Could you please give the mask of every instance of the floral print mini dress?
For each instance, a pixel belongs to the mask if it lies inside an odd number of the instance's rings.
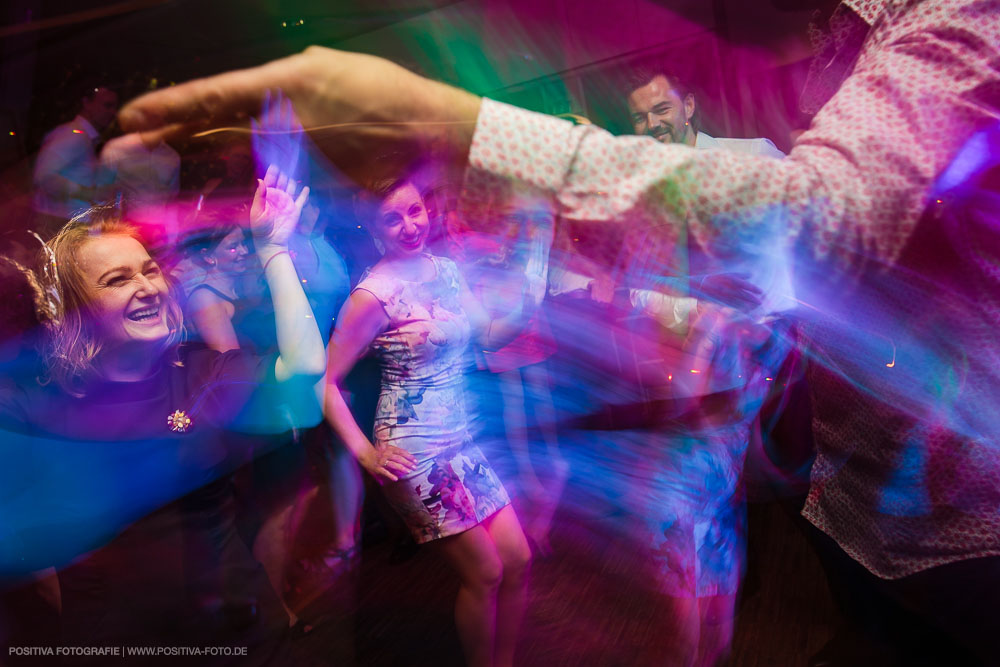
[[[367,270],[355,289],[368,291],[380,301],[389,319],[389,326],[371,343],[382,364],[381,390],[375,416],[374,439],[376,448],[392,445],[410,452],[418,462],[415,469],[396,482],[388,482],[382,486],[391,505],[403,518],[418,543],[465,532],[510,503],[508,494],[478,447],[472,444],[465,403],[464,359],[470,336],[470,322],[460,303],[460,280],[457,266],[449,259],[427,255],[436,270],[433,279],[423,282],[413,282]]]

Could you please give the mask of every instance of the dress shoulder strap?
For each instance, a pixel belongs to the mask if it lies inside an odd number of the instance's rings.
[[[224,293],[220,290],[212,285],[207,283],[201,283],[192,288],[188,296],[188,301],[192,295],[198,290],[202,289],[210,291],[222,299],[232,304],[235,304],[235,299],[231,296]]]

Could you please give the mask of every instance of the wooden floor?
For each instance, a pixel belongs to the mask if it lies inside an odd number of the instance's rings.
[[[585,665],[635,665],[640,649],[659,635],[654,621],[661,601],[644,583],[642,547],[622,538],[615,514],[598,503],[584,504],[572,485],[555,523],[552,538],[553,554],[534,562],[529,606],[516,663],[524,666]],[[422,549],[403,563],[390,563],[392,549],[388,540],[364,548],[357,598],[357,610],[351,622],[335,631],[319,628],[309,640],[309,656],[331,664],[445,666],[463,664],[452,616],[452,606],[457,587],[451,572],[428,550]],[[751,505],[750,521],[752,573],[737,617],[732,657],[726,664],[736,667],[778,667],[802,665],[831,637],[837,618],[819,564],[789,513],[777,504]],[[324,647],[324,635],[337,638],[336,643]]]
[[[594,496],[586,479],[572,478],[552,530],[552,555],[534,561],[529,606],[517,655],[516,665],[546,667],[563,665],[636,666],[640,650],[663,636],[655,622],[662,600],[649,588],[643,548],[621,531],[621,517],[607,500]],[[290,642],[290,655],[278,663],[294,667],[319,665],[422,666],[444,667],[463,664],[451,610],[458,586],[451,572],[429,549],[421,548],[405,562],[393,562],[394,541],[369,530],[358,573],[339,585],[345,614]],[[792,667],[804,664],[831,636],[837,617],[817,561],[789,513],[776,504],[750,505],[749,557],[752,564],[737,618],[732,657],[726,664],[735,667]],[[13,659],[0,655],[0,664],[52,664],[44,658]],[[52,624],[37,616],[33,621],[43,630]],[[50,640],[27,641],[27,645],[46,645]]]

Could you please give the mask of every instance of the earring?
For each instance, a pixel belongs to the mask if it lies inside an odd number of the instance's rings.
[[[373,236],[372,239],[376,249],[380,255],[385,255],[385,247],[381,240]]]

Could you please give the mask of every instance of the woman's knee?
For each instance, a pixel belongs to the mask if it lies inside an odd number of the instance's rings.
[[[505,572],[503,561],[495,555],[491,557],[484,557],[479,559],[468,571],[465,584],[485,592],[495,592],[500,585],[504,578]]]
[[[503,550],[501,557],[503,565],[503,572],[504,580],[521,579],[529,572],[533,558],[530,547],[526,540],[522,540],[517,544]]]
[[[511,505],[500,510],[490,521],[489,531],[499,557],[502,563],[505,580],[510,580],[524,576],[530,568],[532,557],[531,549]]]

